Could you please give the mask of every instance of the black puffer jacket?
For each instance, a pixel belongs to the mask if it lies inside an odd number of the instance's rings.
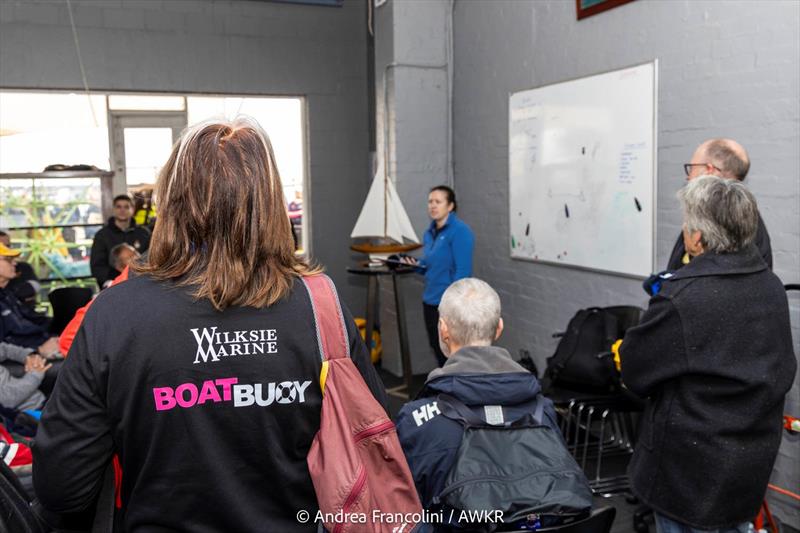
[[[700,529],[722,528],[750,520],[756,515],[763,499],[781,439],[784,398],[792,384],[797,365],[793,351],[787,298],[781,282],[767,267],[754,245],[743,252],[728,254],[701,254],[676,273],[653,299],[639,326],[628,330],[621,349],[623,381],[631,391],[649,399],[642,417],[640,437],[628,470],[635,494],[657,512]]]

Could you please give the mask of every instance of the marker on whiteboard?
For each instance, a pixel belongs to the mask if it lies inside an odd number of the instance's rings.
[[[528,223],[526,227],[525,234],[525,236],[529,236],[530,228],[530,223]]]
[[[570,216],[568,205],[565,202],[564,206],[565,214],[568,219]]]
[[[642,211],[642,207],[640,202],[639,202],[638,198],[634,197],[635,204],[638,211],[640,212]]]

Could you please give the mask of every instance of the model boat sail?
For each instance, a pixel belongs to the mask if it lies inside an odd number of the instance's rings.
[[[356,251],[369,254],[387,254],[410,251],[421,247],[412,225],[393,184],[384,171],[382,163],[378,169],[365,202],[351,235],[355,242],[350,248]]]

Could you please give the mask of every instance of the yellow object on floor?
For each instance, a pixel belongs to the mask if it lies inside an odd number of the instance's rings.
[[[372,340],[370,348],[371,361],[374,363],[380,361],[382,354],[382,346],[380,332],[373,328],[372,336]],[[355,323],[359,330],[362,339],[365,339],[366,335],[366,319],[359,317],[355,317]]]

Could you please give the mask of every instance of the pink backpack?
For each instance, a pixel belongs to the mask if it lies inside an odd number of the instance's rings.
[[[307,462],[325,527],[333,533],[358,532],[409,532],[421,519],[422,507],[393,423],[373,396],[350,357],[348,339],[343,316],[334,285],[327,276],[318,275],[302,278],[311,297],[323,365],[320,381],[323,392],[320,429],[314,439],[307,457]]]

